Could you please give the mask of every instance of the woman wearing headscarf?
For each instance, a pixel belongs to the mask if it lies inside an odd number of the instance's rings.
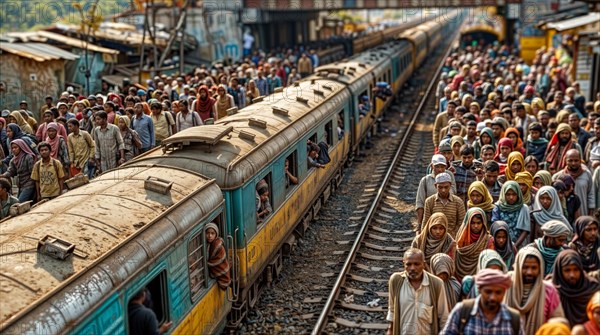
[[[31,200],[35,200],[36,192],[36,186],[35,181],[31,177],[33,167],[37,157],[36,156],[25,141],[21,139],[14,139],[10,144],[13,156],[9,164],[8,170],[0,176],[9,178],[17,176],[17,185],[19,189],[18,198],[20,202],[25,202]]]
[[[70,163],[68,151],[66,138],[60,135],[60,125],[54,122],[50,122],[47,126],[46,137],[45,141],[50,144],[51,150],[51,157],[60,161],[62,165],[65,170],[66,176],[70,175],[68,174]]]
[[[569,249],[560,252],[555,260],[555,264],[552,275],[552,282],[559,293],[562,306],[565,313],[565,317],[568,319],[572,326],[584,323],[588,320],[586,313],[586,308],[590,299],[596,292],[600,290],[600,284],[596,281],[588,277],[583,268],[581,257],[576,251]]]
[[[479,136],[475,141],[473,145],[475,152],[475,159],[479,159],[481,154],[481,150],[484,145],[488,145],[488,144],[493,146],[495,151],[495,142],[492,129],[488,127],[484,127],[481,131]]]
[[[526,152],[523,146],[523,142],[517,129],[510,127],[512,128],[508,128],[505,132],[504,137],[507,138],[511,139],[511,140],[513,144],[513,150],[516,151],[520,152],[523,156],[524,157],[526,153]]]
[[[504,221],[509,225],[510,238],[513,243],[515,248],[519,248],[525,240],[530,231],[530,214],[529,207],[523,203],[523,196],[518,183],[514,181],[507,181],[502,187],[499,199],[496,204],[496,206],[492,212],[492,221]]]
[[[415,237],[412,243],[412,247],[422,250],[425,258],[425,263],[428,264],[433,255],[439,253],[444,253],[452,257],[454,256],[455,242],[448,232],[448,222],[445,214],[438,212],[431,215],[423,227],[420,234]]]
[[[475,284],[475,280],[474,275],[475,275],[485,269],[495,269],[507,274],[508,270],[506,265],[499,254],[494,250],[490,249],[486,249],[481,252],[478,257],[476,273],[473,275],[468,275],[463,278],[461,288],[463,297],[470,299],[475,298],[480,294]]]
[[[557,191],[552,186],[543,186],[536,194],[531,215],[531,242],[537,238],[542,236],[541,226],[547,222],[553,220],[557,220],[569,225],[570,225],[564,214]]]
[[[475,207],[481,208],[486,214],[486,218],[488,225],[491,221],[491,214],[494,207],[493,199],[488,189],[483,182],[479,181],[474,181],[469,187],[468,192],[468,196],[467,209]]]
[[[523,157],[520,152],[514,151],[508,155],[506,167],[504,171],[504,176],[499,176],[499,182],[503,184],[505,181],[515,180],[517,173],[524,172],[524,161]]]
[[[537,189],[539,193],[539,189],[544,186],[551,186],[552,184],[552,176],[548,171],[544,170],[540,170],[534,175],[533,182],[533,187]]]
[[[431,257],[430,264],[431,273],[443,280],[446,293],[446,298],[448,302],[448,306],[454,306],[459,301],[460,297],[461,284],[457,280],[454,275],[455,271],[455,266],[454,261],[451,257],[444,253],[437,253]]]
[[[587,272],[595,271],[600,269],[600,260],[598,257],[598,251],[600,247],[600,238],[598,237],[599,223],[593,216],[581,216],[575,220],[574,227],[574,236],[570,244],[569,243],[570,248],[578,252],[581,257],[584,269]]]
[[[498,142],[498,146],[496,148],[496,154],[493,159],[500,165],[500,174],[504,174],[505,172],[508,161],[508,157],[513,150],[512,141],[507,138],[503,138]]]
[[[206,119],[215,117],[214,110],[214,106],[216,102],[214,98],[210,96],[208,88],[206,85],[202,85],[199,89],[199,92],[197,98],[194,102],[193,107],[200,116],[204,123]]]
[[[9,123],[13,123],[19,126],[22,131],[27,134],[35,135],[32,128],[31,127],[24,119],[19,111],[13,111],[9,116]]]
[[[142,143],[138,133],[134,130],[130,128],[130,121],[129,117],[125,116],[120,116],[118,125],[120,130],[121,135],[123,139],[125,150],[125,160],[128,161],[132,159],[138,155],[138,149],[141,148]]]
[[[464,139],[461,135],[456,135],[451,138],[450,143],[454,156],[454,160],[456,161],[461,160],[460,149],[464,143]]]
[[[532,189],[533,179],[531,174],[527,171],[523,171],[516,174],[515,179],[521,189],[523,196],[523,203],[529,206],[532,204],[533,197],[532,199]]]
[[[509,228],[507,223],[503,221],[495,221],[491,227],[491,234],[494,239],[494,250],[499,254],[506,265],[508,269],[512,269],[514,258],[514,249],[513,244],[510,238],[509,232]]]
[[[504,298],[504,303],[508,306],[513,308],[519,311],[524,321],[525,334],[534,334],[536,330],[552,317],[564,317],[564,313],[561,304],[559,295],[555,287],[550,283],[543,280],[544,259],[538,250],[532,247],[525,247],[518,252],[516,257],[514,270],[512,273],[512,286],[508,289]],[[531,272],[522,272],[527,260],[532,258],[538,261],[539,269],[538,275],[534,278]]]
[[[216,101],[214,105],[214,113],[217,117],[217,119],[221,119],[227,116],[227,110],[235,106],[233,96],[227,93],[226,87],[222,84],[220,84],[217,89]]]
[[[493,248],[493,240],[488,231],[485,213],[482,209],[475,207],[468,210],[461,226],[457,234],[455,261],[457,271],[456,276],[459,281],[467,275],[474,275],[476,271],[479,254],[484,250]]]

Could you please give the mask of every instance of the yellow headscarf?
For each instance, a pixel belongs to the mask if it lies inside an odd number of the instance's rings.
[[[524,163],[524,159],[521,153],[517,151],[512,151],[509,155],[507,159],[507,165],[505,171],[506,180],[508,181],[511,180],[515,180],[516,176],[516,174],[511,171],[511,167],[514,162],[520,162],[521,164],[521,168],[520,172],[524,171],[525,164]]]
[[[562,110],[560,111],[559,111],[556,117],[556,121],[560,124],[563,123],[567,123],[570,112],[567,110]]]
[[[525,184],[529,187],[528,188],[527,192],[523,193],[523,203],[529,205],[531,202],[531,190],[533,182],[533,178],[531,174],[527,171],[523,171],[516,174],[515,179],[514,179],[517,183],[521,184]]]
[[[545,104],[542,98],[536,97],[537,98],[532,99],[531,106],[536,106],[541,110],[545,110]]]
[[[483,182],[479,181],[475,181],[469,186],[468,193],[468,200],[467,204],[468,208],[477,207],[482,209],[487,212],[488,212],[494,209],[493,199],[489,191]],[[479,204],[474,204],[472,201],[471,194],[473,191],[477,191],[479,193],[483,196],[483,202]]]
[[[568,326],[563,323],[553,322],[552,323],[548,323],[544,324],[539,328],[535,334],[536,335],[568,335],[572,334]]]
[[[586,309],[587,315],[589,319],[589,320],[593,320],[593,310],[600,307],[600,291],[597,291],[592,297],[589,302]]]
[[[20,112],[20,111],[15,110],[9,115],[16,119],[16,124],[20,127],[22,131],[28,134],[34,134],[33,130],[29,124],[23,117]]]

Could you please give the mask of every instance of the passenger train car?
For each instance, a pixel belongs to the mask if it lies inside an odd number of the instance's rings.
[[[268,96],[255,99],[255,103],[241,110],[231,109],[228,117],[209,125],[187,129],[164,140],[162,145],[81,187],[71,191],[20,216],[2,222],[2,261],[0,268],[3,293],[0,332],[8,334],[128,334],[127,306],[132,296],[143,287],[149,288],[159,322],[173,320],[171,334],[202,334],[219,332],[227,325],[235,328],[255,304],[260,290],[281,272],[284,254],[289,253],[324,203],[341,182],[345,164],[391,100],[379,101],[372,93],[377,82],[386,81],[397,93],[430,49],[442,39],[433,35],[459,27],[461,19],[439,22],[439,29],[426,28],[431,36],[419,31],[341,62],[317,68],[313,76]],[[208,272],[204,226],[209,222],[217,222],[228,248],[233,280],[230,289],[220,290]],[[326,146],[331,160],[324,168],[309,167],[306,144],[309,140]],[[262,221],[257,220],[257,184],[267,182],[272,213]],[[72,254],[63,260],[52,258],[55,254],[36,253],[36,244],[51,250],[71,250]],[[373,107],[363,118],[358,111],[359,97],[367,95]],[[298,178],[298,184],[288,183],[285,174],[286,161],[292,174]],[[170,192],[158,192],[171,184]]]

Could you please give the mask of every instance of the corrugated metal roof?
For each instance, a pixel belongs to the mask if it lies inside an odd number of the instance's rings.
[[[548,29],[554,29],[558,31],[563,31],[583,26],[594,23],[599,24],[600,22],[600,12],[594,12],[586,15],[562,21],[550,23],[547,26]]]
[[[0,43],[0,50],[40,62],[52,60],[57,60],[61,59],[68,60],[74,60],[79,58],[79,56],[47,44],[39,43]]]
[[[85,48],[85,42],[79,39],[70,37],[64,35],[42,30],[38,31],[32,32],[12,32],[1,35],[0,39],[10,42],[39,42],[43,43],[49,40],[55,41],[61,44],[68,45],[76,48],[83,49]],[[118,50],[111,49],[103,47],[90,43],[88,43],[87,47],[89,51],[108,54],[119,54]]]

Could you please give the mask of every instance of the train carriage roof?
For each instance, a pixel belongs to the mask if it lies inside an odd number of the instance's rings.
[[[117,273],[126,271],[123,263],[117,265],[119,269],[108,271],[112,265],[98,266],[130,240],[156,228],[156,221],[172,214],[174,205],[201,191],[204,203],[196,205],[198,211],[210,211],[222,202],[222,193],[212,180],[188,171],[162,167],[144,167],[130,166],[106,172],[86,185],[70,191],[51,201],[32,208],[30,212],[1,222],[0,244],[2,261],[0,265],[0,287],[2,294],[0,305],[0,331],[16,320],[18,314],[37,301],[83,276],[99,277],[108,276],[113,286],[118,286]],[[75,252],[63,261],[36,252],[38,241],[50,236],[75,245]],[[50,303],[46,302],[47,310],[56,310],[56,314],[38,322],[59,324],[60,315],[73,314],[73,310],[69,310],[68,299],[75,299],[72,295],[63,300],[55,295]],[[164,195],[144,188],[147,177],[165,179],[173,183],[170,192]],[[179,234],[184,233],[185,219],[172,224],[176,226]],[[86,296],[80,292],[83,297],[80,308],[92,302],[93,295]],[[145,252],[158,253],[151,245],[146,245]],[[38,325],[31,327],[39,331],[53,328]],[[156,241],[155,244],[163,244],[162,249],[169,242],[165,236],[163,241]],[[128,258],[121,261],[136,262]],[[145,257],[137,257],[141,262]],[[100,284],[85,283],[94,286]],[[29,320],[33,324],[39,321]]]
[[[223,190],[238,188],[251,179],[271,161],[291,145],[295,144],[316,124],[345,104],[349,95],[344,84],[327,79],[320,79],[314,78],[299,82],[298,86],[290,86],[255,103],[242,109],[237,113],[220,120],[213,125],[207,125],[187,129],[170,137],[162,142],[163,148],[157,148],[136,159],[132,164],[152,164],[176,166],[201,173],[215,179]]]

